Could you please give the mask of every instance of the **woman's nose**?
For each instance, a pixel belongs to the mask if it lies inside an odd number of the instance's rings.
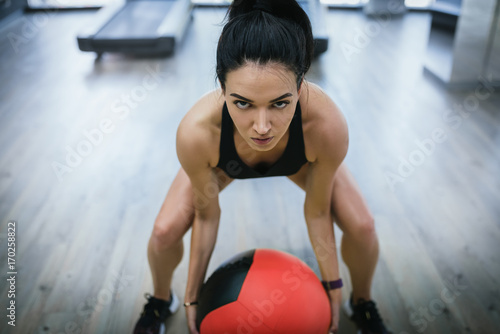
[[[264,135],[268,133],[270,131],[271,127],[271,123],[270,123],[268,115],[267,110],[263,109],[264,110],[258,110],[257,113],[253,128],[259,135]]]

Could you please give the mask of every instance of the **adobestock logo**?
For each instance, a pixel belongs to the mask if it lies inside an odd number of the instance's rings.
[[[446,280],[443,282],[445,286],[440,292],[438,296],[430,301],[427,306],[423,306],[410,310],[409,319],[410,323],[418,333],[424,333],[427,328],[429,328],[430,324],[436,320],[440,315],[449,313],[447,305],[451,305],[462,295],[463,291],[467,290],[469,286],[460,282],[462,275],[460,274],[453,278]],[[407,331],[403,331],[398,334],[409,334]]]

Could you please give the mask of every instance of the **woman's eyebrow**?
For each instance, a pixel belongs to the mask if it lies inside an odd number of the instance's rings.
[[[247,102],[251,103],[255,102],[251,100],[240,95],[235,93],[231,93],[230,96],[232,96]],[[290,93],[286,93],[281,96],[270,101],[269,102],[269,103],[273,103],[287,97],[293,96],[294,95]]]
[[[233,96],[237,98],[245,101],[251,103],[255,102],[247,98],[243,97],[238,94],[234,93],[233,93],[229,95],[232,96]]]
[[[288,97],[293,96],[291,93],[287,93],[283,95],[270,101],[270,103],[276,102],[284,98]]]

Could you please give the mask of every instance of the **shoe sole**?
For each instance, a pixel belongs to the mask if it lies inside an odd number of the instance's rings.
[[[172,301],[169,307],[169,311],[173,314],[174,313],[178,310],[180,306],[180,302],[178,298],[174,292],[172,291],[171,293],[172,297]]]

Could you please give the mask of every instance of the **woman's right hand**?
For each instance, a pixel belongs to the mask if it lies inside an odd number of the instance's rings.
[[[197,306],[193,305],[192,305],[185,308],[186,313],[186,317],[189,331],[190,334],[199,334],[199,333],[196,327],[196,312]]]

